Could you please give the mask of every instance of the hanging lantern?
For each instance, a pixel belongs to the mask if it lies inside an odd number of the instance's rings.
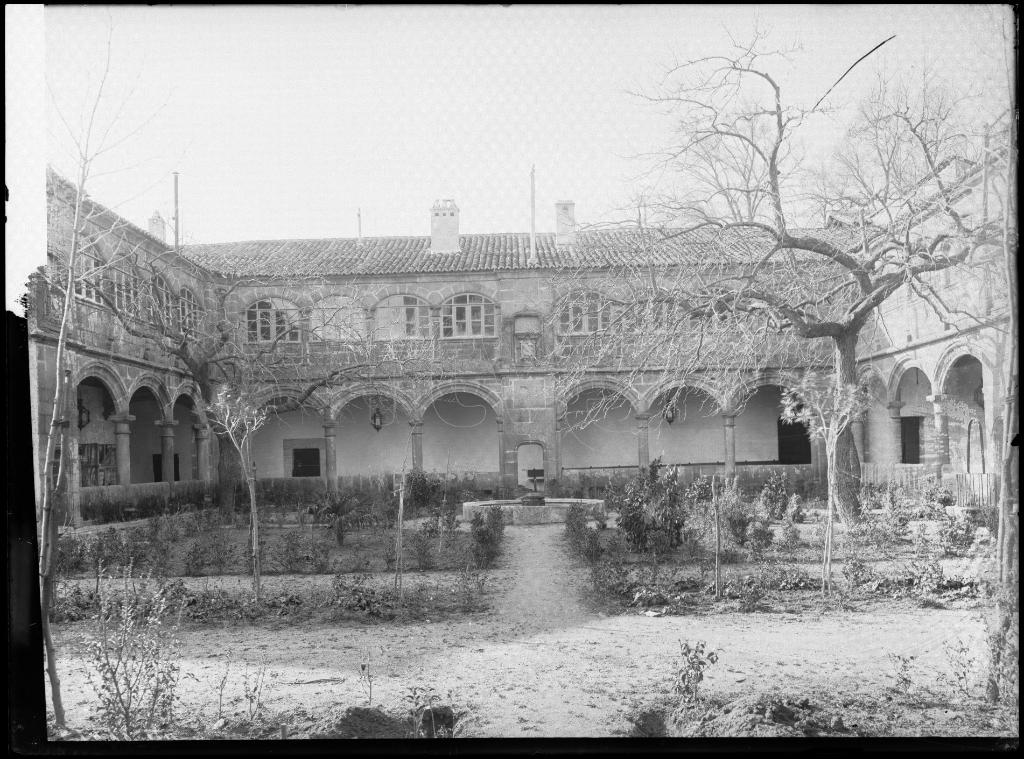
[[[676,409],[674,403],[670,403],[665,406],[663,413],[663,415],[667,423],[670,425],[675,421],[676,417]]]
[[[378,432],[383,428],[383,417],[379,408],[375,406],[371,414],[370,421],[371,426]]]

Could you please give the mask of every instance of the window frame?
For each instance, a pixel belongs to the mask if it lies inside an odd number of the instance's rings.
[[[302,331],[299,323],[289,323],[288,313],[301,314],[300,310],[294,306],[288,307],[283,306],[281,301],[268,297],[262,297],[252,301],[245,311],[246,343],[257,344],[278,342],[288,344],[299,344],[302,340]]]
[[[558,324],[558,334],[567,337],[592,335],[607,331],[615,316],[616,302],[603,297],[598,293],[586,292],[581,299],[564,304],[560,310]]]
[[[75,274],[73,290],[76,298],[97,305],[103,305],[103,300],[100,294],[103,286],[102,279],[93,274],[102,270],[106,263],[100,253],[95,242],[89,242],[80,249],[75,267]]]
[[[373,333],[374,341],[403,340],[429,340],[432,336],[432,332],[429,303],[418,296],[407,294],[397,294],[385,299],[374,308]],[[393,299],[402,298],[401,305],[381,305]],[[382,317],[385,313],[394,315],[395,318],[389,319],[382,323]],[[395,329],[401,326],[401,334],[394,334]]]
[[[182,286],[179,290],[178,305],[178,322],[182,332],[188,334],[194,334],[198,329],[200,306],[199,301],[194,292],[188,287]]]
[[[448,298],[441,306],[441,322],[440,337],[447,340],[458,339],[491,339],[496,337],[496,310],[494,302],[484,296],[473,293],[465,293]],[[480,328],[478,332],[473,332],[476,327]]]

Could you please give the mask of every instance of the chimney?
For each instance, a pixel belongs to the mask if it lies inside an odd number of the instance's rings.
[[[163,242],[166,242],[166,222],[158,211],[154,211],[153,215],[149,218],[148,225],[148,230],[149,234]]]
[[[451,253],[460,251],[459,224],[459,210],[453,199],[436,200],[431,210],[431,245],[430,249],[432,253]]]
[[[556,217],[556,239],[555,241],[557,246],[575,246],[576,238],[575,205],[574,201],[559,201],[555,203]]]

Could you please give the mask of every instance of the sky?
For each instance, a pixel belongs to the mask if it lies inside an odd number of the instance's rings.
[[[791,102],[811,106],[851,64],[880,41],[897,36],[853,71],[829,96],[836,112],[807,126],[809,155],[826,157],[879,70],[913,72],[927,65],[982,98],[982,109],[995,109],[1006,88],[997,6],[705,6],[100,7],[50,6],[6,11],[7,159],[8,170],[7,299],[10,308],[29,272],[44,262],[43,167],[48,163],[69,178],[77,173],[70,134],[81,135],[110,51],[110,63],[93,130],[115,145],[95,161],[88,193],[143,228],[155,209],[169,220],[173,211],[172,172],[179,172],[182,240],[188,242],[356,236],[358,208],[364,236],[429,235],[429,208],[436,198],[455,198],[463,232],[516,232],[530,229],[530,168],[536,166],[537,230],[553,231],[555,200],[574,200],[582,224],[621,219],[648,181],[642,155],[668,143],[674,130],[671,116],[635,95],[654,87],[676,61],[726,52],[732,40],[747,41],[757,25],[773,46],[800,49],[773,68]]]

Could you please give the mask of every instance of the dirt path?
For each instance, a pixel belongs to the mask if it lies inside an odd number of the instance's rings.
[[[878,694],[892,683],[892,653],[914,656],[920,682],[950,668],[944,646],[961,639],[975,646],[984,634],[977,612],[897,606],[827,615],[770,613],[648,618],[634,614],[607,616],[588,612],[580,603],[580,592],[588,581],[587,570],[574,564],[561,545],[561,526],[507,527],[502,566],[492,572],[492,610],[451,621],[413,623],[284,625],[206,627],[183,631],[181,694],[185,708],[202,714],[211,726],[217,719],[218,685],[229,664],[224,715],[244,714],[243,679],[247,669],[250,679],[264,662],[272,674],[264,701],[271,711],[305,711],[311,718],[289,726],[293,735],[308,731],[321,715],[369,702],[359,667],[369,659],[374,676],[373,704],[400,713],[409,686],[430,686],[472,709],[478,720],[472,734],[497,737],[606,736],[625,726],[623,714],[634,698],[649,699],[670,690],[680,640],[704,640],[720,651],[720,662],[707,671],[707,692],[723,696],[777,687],[792,693]],[[80,623],[57,629],[68,719],[72,725],[86,726],[96,701],[86,678],[81,642],[88,627]],[[907,734],[934,729],[934,723],[907,727]],[[296,578],[268,578],[268,585],[294,583]],[[935,721],[958,719],[957,714],[935,714]]]

